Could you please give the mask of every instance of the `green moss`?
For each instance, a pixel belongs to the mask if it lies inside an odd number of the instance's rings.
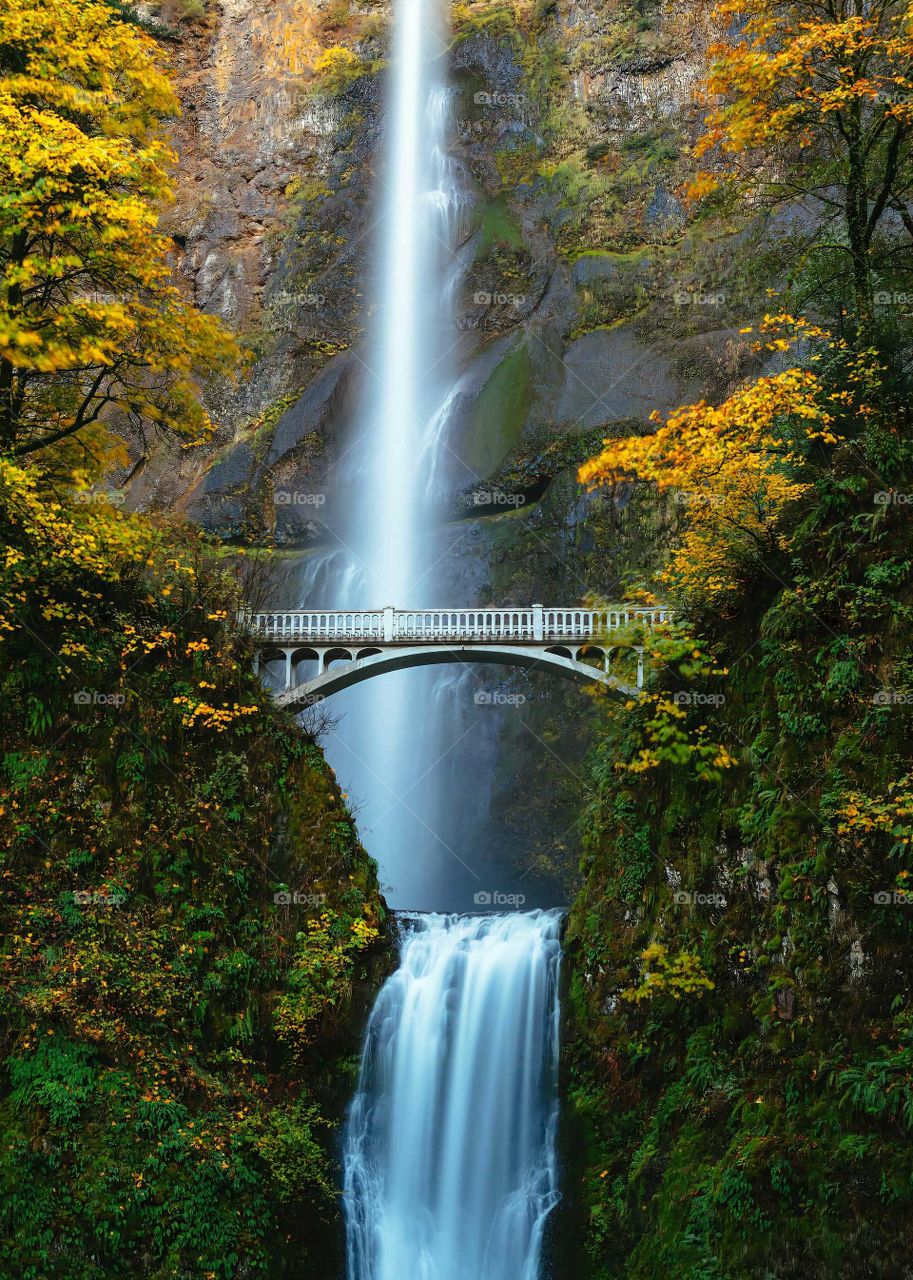
[[[205,20],[207,13],[207,8],[205,0],[171,0],[171,10],[179,20],[185,21],[198,22]]]
[[[301,394],[301,390],[292,390],[273,402],[257,416],[249,421],[243,429],[244,434],[250,441],[259,457],[263,455],[271,440],[273,431],[282,417],[291,406],[295,404]]]
[[[457,3],[454,7],[451,26],[454,45],[480,34],[497,37],[517,38],[519,34],[513,5],[502,0],[486,0],[485,4],[477,2],[473,4]]]
[[[525,248],[522,233],[504,199],[498,199],[488,203],[482,213],[479,229],[480,234],[475,256],[477,262],[486,258],[493,248],[500,248],[517,251],[521,251]]]
[[[387,958],[376,874],[320,750],[272,700],[253,673],[251,642],[238,628],[235,578],[191,536],[171,527],[166,546],[147,528],[148,550],[105,579],[60,558],[44,581],[66,619],[93,601],[82,647],[60,659],[60,617],[43,614],[37,588],[21,602],[26,626],[8,628],[1,643],[0,851],[4,886],[0,924],[5,939],[0,1094],[0,1275],[30,1280],[156,1280],[176,1276],[201,1280],[341,1274],[334,1126],[347,1100],[365,1007]],[[306,949],[313,981],[307,1008],[295,1010],[304,1053],[281,1039],[283,1005],[301,985],[301,957]],[[4,507],[0,519],[22,556],[40,554]]]
[[[489,477],[497,470],[503,459],[518,443],[531,400],[532,365],[526,342],[522,340],[501,362],[492,373],[479,395],[474,412],[468,449],[467,465],[480,476]]]

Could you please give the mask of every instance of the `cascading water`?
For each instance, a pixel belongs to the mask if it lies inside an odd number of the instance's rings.
[[[556,1165],[559,912],[504,916],[412,916],[404,930],[400,968],[379,994],[366,1035],[359,1086],[346,1129],[345,1184],[349,1280],[539,1280],[545,1219],[558,1199]],[[453,342],[453,304],[460,277],[454,253],[462,205],[457,170],[447,154],[450,96],[437,69],[444,65],[440,0],[396,0],[376,332],[365,352],[365,396],[345,475],[347,511],[336,550],[310,557],[304,584],[307,603],[326,607],[433,606],[443,578],[440,530],[449,456],[448,424],[459,386],[448,358]],[[328,757],[366,808],[362,828],[384,872],[393,906],[427,906],[448,896],[448,909],[486,886],[467,810],[479,797],[477,782],[461,806],[446,771],[448,731],[455,747],[473,731],[475,763],[491,774],[494,762],[484,758],[495,739],[450,713],[460,703],[465,673],[418,671],[392,674],[342,695],[343,721],[328,743]],[[458,893],[440,867],[452,857],[463,877]],[[459,849],[439,833],[456,829],[459,824]],[[471,868],[459,851],[473,849]]]
[[[510,916],[424,916],[407,923],[399,968],[380,992],[368,1026],[357,1093],[349,1117],[344,1154],[349,1280],[539,1280],[544,1222],[558,1199],[555,1145],[558,1036],[559,912],[535,912]]]
[[[368,348],[359,447],[353,451],[355,500],[349,507],[346,537],[366,569],[372,594],[401,606],[434,590],[425,578],[434,558],[428,551],[427,531],[434,523],[434,513],[425,510],[422,448],[430,423],[436,421],[452,380],[448,357],[451,300],[441,291],[452,253],[461,202],[453,164],[446,152],[450,94],[435,70],[443,64],[443,34],[439,0],[398,0],[395,17],[388,139],[381,218],[379,308],[376,333]]]
[[[447,464],[447,423],[456,379],[450,355],[454,342],[453,310],[459,279],[454,256],[465,205],[459,164],[448,153],[453,98],[444,78],[446,46],[442,0],[396,0],[384,164],[379,171],[376,303],[363,356],[361,405],[347,453],[337,473],[344,506],[336,548],[306,557],[297,598],[311,607],[430,607],[440,603],[442,568],[447,559],[438,536],[446,501],[432,477]],[[420,909],[454,905],[453,873],[463,878],[460,900],[470,906],[476,881],[441,819],[436,787],[427,776],[451,745],[467,732],[435,715],[437,673],[425,670],[396,673],[347,692],[333,702],[340,723],[326,744],[329,759],[360,808],[360,825],[369,847],[383,867],[389,900],[396,906]]]

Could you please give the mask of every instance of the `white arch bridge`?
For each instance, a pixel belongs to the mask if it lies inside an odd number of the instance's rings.
[[[612,606],[594,610],[537,606],[526,607],[402,610],[391,607],[365,611],[302,610],[244,615],[257,644],[255,669],[268,673],[279,703],[299,710],[371,677],[406,668],[445,663],[499,663],[554,672],[574,680],[602,683],[625,697],[636,696],[644,682],[644,647],[631,634],[668,621],[668,609]],[[612,672],[613,656],[621,649],[636,654],[634,684]]]

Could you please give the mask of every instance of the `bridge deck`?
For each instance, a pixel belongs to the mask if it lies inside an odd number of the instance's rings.
[[[667,621],[670,613],[664,608],[640,608],[618,605],[595,610],[533,606],[524,608],[502,607],[459,609],[401,610],[390,607],[364,611],[292,610],[248,615],[248,620],[255,637],[278,644],[361,644],[398,645],[470,643],[502,645],[506,643],[553,645],[565,642],[601,639],[639,623],[648,627]]]

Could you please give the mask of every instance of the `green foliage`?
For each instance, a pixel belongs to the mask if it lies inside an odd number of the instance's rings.
[[[88,502],[54,503],[40,474],[10,470],[0,512],[6,543],[0,598],[7,605],[0,640],[0,932],[4,938],[0,995],[0,1275],[35,1280],[106,1280],[110,1277],[269,1277],[338,1271],[338,1199],[332,1125],[345,1100],[365,988],[381,955],[382,910],[375,874],[320,751],[272,702],[252,672],[251,642],[235,623],[240,599],[235,581],[197,537]],[[306,1043],[284,1036],[286,1003],[301,992],[302,936],[308,938],[308,965],[325,978],[308,1010]]]
[[[569,935],[573,966],[572,1107],[584,1134],[585,1275],[643,1280],[658,1274],[705,1278],[903,1276],[907,1256],[906,1227],[913,1205],[911,1014],[913,1010],[913,912],[904,893],[913,871],[913,706],[911,702],[913,577],[906,549],[913,538],[910,505],[891,496],[913,493],[907,375],[886,342],[877,383],[869,386],[863,410],[841,417],[840,440],[814,449],[808,460],[809,499],[784,516],[778,556],[766,558],[720,608],[694,602],[681,631],[653,645],[656,662],[646,700],[626,710],[607,707],[606,733],[592,761],[593,790],[585,818],[584,888],[574,906]],[[844,352],[816,363],[830,394],[843,404],[864,357]],[[724,766],[704,769],[701,742],[718,744]]]
[[[316,1136],[327,1129],[328,1123],[316,1105],[298,1102],[277,1108],[271,1112],[265,1132],[259,1132],[256,1140],[257,1150],[269,1168],[277,1200],[281,1204],[295,1205],[306,1194],[322,1203],[327,1211],[334,1206],[338,1191],[334,1169],[327,1153],[325,1131],[322,1140]]]
[[[39,1042],[33,1052],[8,1059],[12,1106],[18,1110],[39,1107],[45,1110],[52,1125],[64,1128],[71,1126],[95,1089],[94,1053],[87,1044],[45,1039]]]

